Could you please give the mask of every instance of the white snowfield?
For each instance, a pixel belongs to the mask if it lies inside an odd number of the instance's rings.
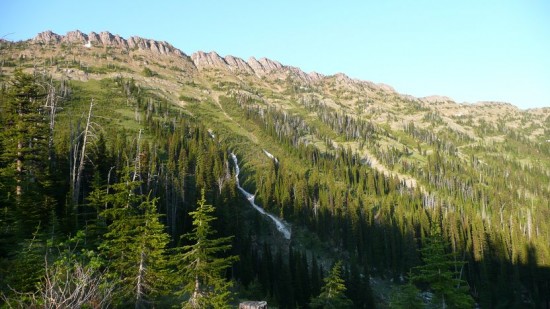
[[[282,221],[282,220],[267,212],[261,207],[255,203],[254,199],[254,195],[249,193],[240,186],[239,178],[240,169],[238,164],[238,160],[235,154],[231,152],[231,156],[235,164],[236,173],[235,175],[236,179],[237,187],[243,194],[247,199],[252,207],[262,214],[270,218],[275,224],[278,230],[286,239],[290,240],[291,236],[291,230],[288,224]]]

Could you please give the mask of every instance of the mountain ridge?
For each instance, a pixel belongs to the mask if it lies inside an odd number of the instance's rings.
[[[237,85],[242,90],[252,85],[252,88],[274,89],[301,93],[295,99],[308,101],[314,99],[333,107],[342,108],[353,117],[363,115],[379,122],[387,122],[390,115],[401,115],[401,121],[391,121],[393,129],[402,127],[402,123],[416,122],[421,115],[401,114],[400,110],[404,107],[397,102],[416,105],[421,108],[442,115],[447,123],[456,128],[456,121],[462,122],[473,116],[493,123],[502,118],[515,118],[506,125],[512,128],[524,127],[520,119],[530,114],[542,118],[535,122],[540,125],[549,114],[550,108],[533,108],[524,110],[509,103],[495,102],[457,103],[451,98],[444,96],[415,97],[411,95],[399,93],[389,85],[356,79],[342,73],[325,75],[314,72],[306,73],[298,67],[291,66],[263,57],[258,59],[251,57],[247,60],[230,55],[221,57],[216,51],[207,52],[199,51],[189,55],[167,42],[133,36],[127,39],[107,31],[85,34],[78,30],[68,32],[63,36],[48,30],[38,34],[33,38],[23,42],[37,48],[19,50],[18,55],[11,55],[12,59],[29,57],[33,58],[44,54],[46,46],[59,46],[49,50],[49,55],[65,62],[66,71],[47,69],[56,76],[84,80],[91,78],[103,78],[101,71],[108,71],[111,75],[131,77],[145,66],[150,67],[159,66],[158,74],[144,81],[161,89],[175,101],[178,97],[177,92],[183,91],[181,84],[199,81],[207,88],[223,86],[227,82]],[[195,94],[188,98],[203,100],[209,96],[187,87]],[[72,68],[67,67],[67,55],[72,53],[73,61],[79,56],[78,68],[73,62]],[[84,68],[94,64],[103,66],[99,73]],[[113,63],[117,63],[123,67],[127,67],[126,71],[108,69]],[[540,137],[544,130],[533,131]],[[478,112],[486,108],[492,108],[489,112]],[[257,90],[247,91],[251,94],[257,95]],[[8,45],[17,43],[5,41]]]
[[[401,130],[404,124],[412,122],[428,129],[427,123],[418,122],[425,117],[433,117],[425,113],[436,113],[444,124],[470,136],[474,136],[474,128],[467,124],[477,125],[481,122],[495,123],[507,118],[505,126],[513,130],[520,128],[529,130],[532,138],[547,140],[544,129],[540,127],[550,115],[550,108],[536,108],[523,110],[509,103],[495,102],[457,103],[452,98],[441,96],[416,97],[398,92],[391,86],[352,78],[345,74],[325,75],[313,72],[307,73],[297,67],[285,65],[264,57],[258,59],[251,57],[247,60],[230,55],[222,57],[215,51],[208,52],[198,51],[189,55],[167,42],[133,36],[127,39],[106,31],[86,34],[75,29],[62,36],[51,31],[45,31],[22,43],[28,46],[11,55],[12,65],[21,58],[36,59],[47,57],[57,60],[57,66],[43,69],[57,77],[82,80],[121,76],[140,79],[146,84],[156,87],[165,97],[177,102],[181,92],[189,92],[179,99],[179,105],[194,100],[204,101],[214,96],[215,101],[219,96],[238,91],[278,104],[288,105],[289,99],[304,103],[316,101],[345,113],[354,118],[366,117],[372,121],[389,124],[391,128]],[[154,70],[154,75],[149,77],[135,75],[146,67]],[[410,108],[418,109],[416,113],[402,112]],[[193,87],[198,82],[202,90]],[[72,54],[72,64],[67,56]],[[113,68],[114,63],[122,69]],[[8,45],[17,43],[5,41]]]
[[[278,73],[277,78],[283,78],[293,76],[306,85],[314,84],[328,78],[335,78],[349,86],[356,84],[363,86],[373,87],[383,91],[397,93],[393,87],[389,85],[350,77],[344,73],[337,73],[330,75],[326,75],[312,71],[308,73],[298,67],[282,64],[278,61],[263,57],[258,59],[251,57],[247,60],[231,55],[221,56],[215,51],[206,52],[198,51],[189,55],[165,41],[160,41],[134,36],[126,39],[117,34],[113,34],[108,31],[84,33],[79,30],[69,31],[64,36],[48,30],[39,33],[33,38],[28,40],[36,44],[58,44],[65,43],[86,45],[89,41],[91,47],[117,47],[126,50],[138,49],[160,55],[172,55],[190,59],[198,70],[213,69],[221,69],[230,72],[253,74],[260,78],[269,74]],[[398,94],[407,97],[414,97],[406,94]]]
[[[261,78],[262,77],[275,72],[292,75],[296,77],[305,84],[313,84],[330,77],[340,77],[347,80],[347,84],[354,83],[361,83],[387,91],[397,93],[406,98],[412,98],[430,103],[439,102],[453,102],[459,104],[478,104],[483,105],[487,103],[493,104],[512,105],[521,110],[536,110],[546,108],[540,107],[523,109],[511,103],[491,100],[487,101],[464,102],[460,103],[445,95],[430,95],[422,97],[418,97],[397,92],[393,87],[387,84],[353,78],[343,73],[337,73],[330,75],[325,75],[314,71],[307,73],[298,67],[282,64],[278,61],[263,57],[257,59],[252,56],[247,60],[231,55],[221,56],[215,51],[206,52],[199,50],[189,55],[165,41],[144,38],[139,36],[132,36],[126,39],[119,35],[108,31],[84,33],[79,30],[69,31],[64,35],[57,34],[50,30],[46,30],[37,34],[31,41],[35,43],[49,44],[54,43],[75,43],[84,45],[89,42],[91,46],[118,47],[127,50],[136,49],[149,51],[161,55],[173,55],[181,57],[189,57],[198,70],[213,69],[220,69],[238,73],[253,74]]]

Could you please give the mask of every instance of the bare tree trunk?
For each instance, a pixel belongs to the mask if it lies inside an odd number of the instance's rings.
[[[90,106],[88,115],[85,129],[83,133],[84,134],[83,139],[82,147],[80,152],[80,156],[78,164],[78,169],[76,173],[76,178],[74,183],[73,196],[73,201],[75,204],[75,206],[78,205],[79,200],[81,183],[87,155],[86,154],[86,149],[88,141],[89,136],[91,133],[91,121],[93,105],[93,98],[90,104]]]
[[[189,301],[191,304],[193,308],[199,308],[199,298],[202,297],[202,293],[200,291],[200,282],[198,278],[198,276],[196,276],[195,279],[195,288],[192,296],[190,300]]]
[[[23,156],[22,152],[23,144],[21,140],[19,140],[18,143],[17,147],[16,170],[17,174],[16,185],[16,195],[18,198],[21,197],[22,193],[22,186],[21,181],[22,183],[23,163]]]
[[[140,129],[139,132],[138,136],[137,143],[136,155],[134,163],[134,171],[132,179],[132,182],[135,182],[138,178],[142,178],[140,177],[141,169],[141,165],[140,152],[141,154],[140,144],[142,129]],[[140,185],[140,193],[143,194],[141,191],[142,191],[142,187]]]
[[[145,261],[145,254],[142,249],[140,256],[138,275],[137,279],[136,288],[136,300],[135,307],[136,309],[141,308],[144,293],[144,289]]]
[[[23,141],[19,138],[17,145],[16,169],[17,176],[16,177],[16,197],[18,200],[22,196],[22,192],[23,164],[24,157],[23,156]],[[19,103],[19,109],[18,113],[20,119],[23,118],[23,108],[21,103]]]
[[[55,125],[55,118],[57,110],[57,98],[55,88],[52,84],[49,84],[47,97],[46,101],[45,108],[49,108],[50,124],[49,123],[50,128],[50,132],[48,144],[49,154],[49,158],[48,158],[50,162],[54,162],[54,157],[55,153],[53,150],[53,145]]]

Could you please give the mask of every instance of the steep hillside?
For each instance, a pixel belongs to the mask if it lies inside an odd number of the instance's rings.
[[[236,166],[230,159],[230,152],[238,157],[241,173],[239,180],[249,199],[273,218],[255,217],[253,207],[244,216],[271,225],[279,219],[293,228],[289,242],[274,229],[256,233],[262,236],[246,238],[236,227],[224,229],[242,234],[237,239],[243,243],[238,254],[252,250],[261,251],[262,245],[275,247],[275,252],[303,251],[304,257],[317,256],[326,270],[335,259],[345,260],[349,274],[348,283],[356,279],[350,273],[372,274],[376,301],[382,308],[388,304],[388,293],[375,280],[389,279],[402,280],[411,269],[424,261],[417,250],[437,227],[447,244],[446,250],[467,263],[459,275],[468,280],[471,296],[484,307],[515,304],[519,306],[548,303],[550,250],[550,107],[523,111],[507,103],[487,102],[460,104],[441,96],[418,98],[396,92],[391,86],[354,79],[342,74],[328,76],[312,73],[265,58],[244,60],[237,57],[199,51],[190,56],[168,43],[135,37],[126,39],[106,32],[86,34],[76,31],[61,35],[46,31],[29,40],[20,42],[0,41],[0,81],[5,89],[17,69],[68,87],[74,95],[59,113],[62,123],[69,126],[70,118],[85,111],[92,96],[102,111],[96,121],[116,134],[117,123],[134,135],[138,134],[154,148],[164,127],[176,132],[181,119],[192,122],[204,136],[206,131],[211,141],[195,141],[215,153],[210,161],[196,161],[197,170],[188,170],[190,182],[200,181],[199,165],[212,163],[213,176],[204,176],[219,194],[211,193],[212,198],[219,202],[228,183],[236,190],[236,184],[226,180]],[[189,219],[176,219],[165,199],[172,195],[159,192],[162,213],[173,238],[189,230]],[[178,161],[175,148],[169,146],[158,154],[158,162]],[[66,127],[58,137],[60,146],[72,133]],[[255,279],[243,276],[238,278],[246,286]],[[255,254],[240,259],[260,259],[268,254]],[[106,145],[113,148],[116,142],[108,137]],[[296,296],[295,302],[305,304],[307,299]],[[284,302],[267,292],[283,308]],[[196,200],[199,193],[192,193],[191,200]],[[516,292],[506,295],[512,285]],[[64,145],[57,148],[67,150],[71,146]],[[246,206],[242,200],[234,205]],[[143,179],[155,179],[144,174]]]

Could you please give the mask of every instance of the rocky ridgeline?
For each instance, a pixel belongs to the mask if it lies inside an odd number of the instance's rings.
[[[338,73],[330,76],[326,76],[315,72],[307,73],[296,67],[284,65],[276,61],[266,58],[257,59],[251,56],[247,61],[230,55],[222,57],[214,51],[208,52],[199,51],[192,54],[191,58],[198,70],[217,69],[235,74],[243,73],[253,75],[260,77],[268,76],[274,78],[284,79],[290,77],[302,82],[302,84],[308,85],[330,80],[334,80],[339,88],[357,91],[362,91],[366,88],[375,89],[392,93],[396,91],[390,86],[383,84],[376,84],[372,82],[354,79],[342,73]]]
[[[282,65],[281,63],[265,58],[258,59],[251,57],[246,61],[240,58],[229,55],[224,57],[222,57],[215,52],[207,52],[200,51],[191,55],[191,58],[199,70],[210,69],[214,68],[237,73],[243,73],[256,75],[260,77],[268,75],[280,75],[277,77],[283,77],[289,74],[305,82],[315,82],[321,80],[324,76],[314,72],[308,74],[295,67]]]
[[[54,33],[51,31],[46,31],[38,34],[32,41],[36,43],[49,44],[53,44],[68,43],[85,45],[89,42],[93,46],[107,46],[129,50],[136,49],[148,51],[162,55],[167,55],[186,56],[182,51],[163,41],[156,41],[135,36],[125,39],[118,35],[114,35],[108,32],[102,32],[98,33],[92,32],[88,34],[85,34],[77,30],[68,32],[66,35],[61,35]]]
[[[191,55],[191,58],[199,70],[205,69],[214,68],[236,72],[252,74],[256,74],[262,76],[272,72],[281,70],[285,67],[278,62],[265,58],[258,60],[252,57],[247,61],[237,57],[231,56],[222,57],[215,52],[204,53],[202,50]]]
[[[158,55],[170,55],[190,59],[198,70],[217,69],[225,71],[231,74],[243,74],[254,75],[261,78],[265,76],[277,79],[284,79],[288,77],[297,80],[306,85],[313,84],[333,79],[340,86],[350,90],[360,91],[367,87],[394,93],[394,89],[389,86],[350,78],[346,75],[341,73],[330,76],[326,76],[315,72],[307,73],[296,67],[284,65],[276,61],[265,58],[257,59],[251,56],[247,61],[230,55],[222,57],[215,52],[207,52],[200,51],[193,54],[189,57],[179,49],[164,41],[159,41],[133,36],[127,39],[109,32],[92,32],[87,34],[75,29],[62,36],[51,31],[46,31],[39,34],[30,41],[40,44],[74,44],[92,47],[110,47],[128,50],[139,50],[148,51]]]
[[[340,73],[330,76],[326,76],[315,72],[307,73],[296,67],[284,65],[276,61],[266,58],[257,59],[251,56],[247,61],[230,55],[222,57],[215,52],[206,52],[200,51],[191,55],[191,59],[199,70],[212,69],[217,69],[237,74],[240,73],[255,75],[259,77],[268,76],[276,78],[284,79],[289,76],[298,80],[307,85],[333,79],[335,80],[337,84],[345,89],[351,89],[360,91],[366,87],[382,90],[388,92],[396,92],[393,88],[387,85],[374,83],[351,78],[344,74]]]

